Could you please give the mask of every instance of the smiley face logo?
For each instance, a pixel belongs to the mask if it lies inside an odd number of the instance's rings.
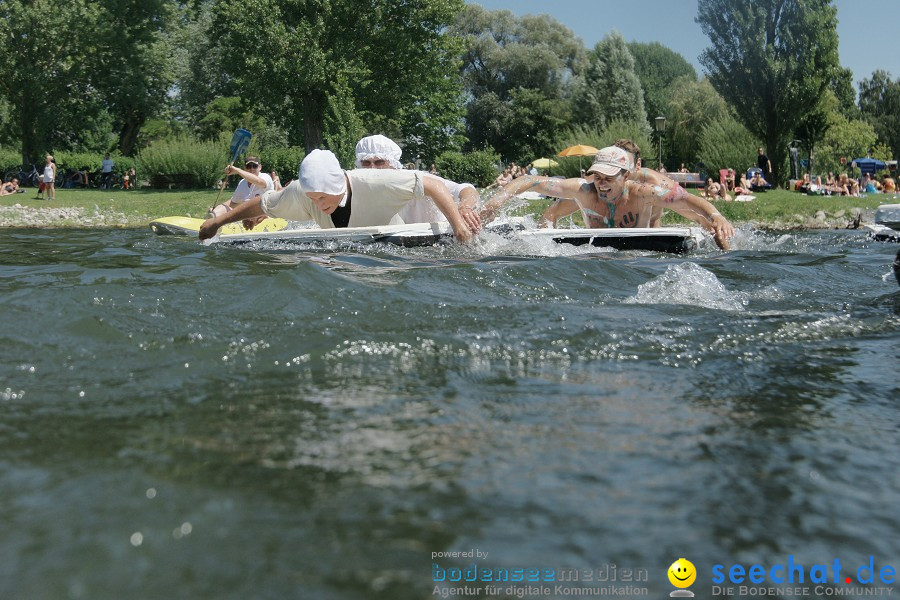
[[[680,558],[668,568],[668,577],[671,584],[676,587],[681,588],[689,588],[695,581],[697,572],[693,564],[684,558]]]

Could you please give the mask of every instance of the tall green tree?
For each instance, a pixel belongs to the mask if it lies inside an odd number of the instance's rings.
[[[699,0],[697,21],[713,45],[701,54],[700,60],[707,71],[712,85],[735,110],[738,118],[750,132],[763,141],[773,164],[775,181],[784,181],[783,166],[787,164],[788,144],[793,137],[795,128],[807,114],[815,110],[822,95],[834,79],[838,68],[837,9],[829,0]]]
[[[696,82],[697,74],[692,64],[685,59],[682,55],[657,42],[650,43],[630,42],[627,47],[634,59],[634,70],[641,84],[646,112],[649,118],[653,119],[658,116],[666,116],[665,111],[667,103],[667,90],[676,80],[687,77]]]
[[[668,150],[666,156],[672,167],[685,163],[693,169],[698,162],[701,146],[701,138],[704,127],[711,122],[729,115],[729,108],[723,99],[715,90],[706,78],[699,81],[693,80],[689,77],[684,77],[673,83],[668,89],[668,95],[663,113],[668,115],[665,139]]]
[[[471,148],[481,148],[487,145],[499,151],[505,160],[525,161],[550,152],[559,127],[569,120],[568,109],[569,83],[585,66],[585,50],[582,42],[567,28],[548,15],[516,17],[509,11],[488,11],[477,5],[469,4],[459,13],[450,31],[465,40],[461,72],[467,99],[466,132]]]
[[[434,101],[434,90],[460,95],[460,87],[448,88],[446,80],[457,74],[458,41],[444,31],[462,5],[462,0],[424,0],[412,3],[401,0],[371,0],[362,11],[360,3],[350,0],[249,0],[238,4],[225,0],[216,0],[210,35],[215,36],[224,47],[234,49],[223,66],[243,98],[251,98],[267,120],[285,127],[296,141],[301,139],[308,151],[321,146],[327,134],[332,137],[336,132],[326,132],[326,114],[344,114],[352,108],[362,123],[387,121],[402,123],[403,109],[418,103],[429,104],[435,112],[442,106]],[[338,82],[345,82],[354,102],[341,98]],[[340,98],[340,106],[333,106]]]
[[[0,22],[4,23],[0,37],[0,92],[9,103],[11,120],[15,123],[24,163],[34,162],[40,154],[64,142],[66,131],[57,127],[71,127],[79,122],[70,118],[75,109],[89,104],[99,108],[97,91],[90,83],[97,17],[100,9],[96,4],[87,0],[4,0],[0,5]]]
[[[605,128],[608,123],[615,120],[630,122],[646,122],[647,118],[640,81],[635,72],[635,63],[624,39],[620,33],[613,31],[597,44],[590,56],[589,65],[582,76],[575,81],[573,96],[573,119],[576,123],[591,127]]]
[[[879,140],[888,145],[891,149],[894,156],[900,155],[900,79],[891,79],[890,74],[882,70],[876,70],[870,78],[866,78],[860,81],[859,107],[863,118],[873,126]]]
[[[93,71],[92,79],[104,95],[104,101],[114,119],[118,135],[118,150],[127,156],[134,153],[136,141],[144,123],[158,113],[167,101],[167,94],[174,80],[171,39],[167,32],[172,28],[176,13],[175,0],[100,0],[95,43],[98,49],[90,58]]]

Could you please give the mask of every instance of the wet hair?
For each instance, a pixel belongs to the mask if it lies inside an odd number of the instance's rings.
[[[623,138],[615,141],[613,145],[626,151],[632,154],[634,158],[635,166],[641,157],[640,149],[637,145],[633,140]]]

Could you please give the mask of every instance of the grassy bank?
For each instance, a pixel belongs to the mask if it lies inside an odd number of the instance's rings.
[[[178,190],[170,191],[148,190],[125,191],[83,190],[58,190],[56,201],[36,200],[33,188],[24,193],[0,197],[0,224],[7,226],[59,226],[142,227],[155,218],[178,215],[182,216],[203,217],[216,200],[217,190]],[[863,209],[864,221],[879,204],[900,202],[900,196],[873,195],[860,198],[805,196],[796,192],[776,190],[757,195],[757,200],[750,202],[715,202],[720,212],[735,224],[751,222],[760,227],[786,228],[795,227],[822,227],[843,226],[855,209]],[[549,204],[549,200],[530,201],[516,213],[539,216]],[[668,210],[663,224],[682,224],[688,221]],[[51,221],[32,218],[37,214],[45,214],[53,211],[55,215]],[[825,219],[817,218],[818,211],[825,212]],[[227,189],[222,195],[223,200],[231,195]],[[17,204],[22,208],[11,208]]]

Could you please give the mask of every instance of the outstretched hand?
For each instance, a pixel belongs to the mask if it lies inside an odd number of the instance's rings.
[[[720,214],[716,214],[712,216],[711,227],[715,242],[723,250],[730,250],[729,239],[734,237],[735,233],[734,227],[725,217]]]
[[[217,234],[219,227],[217,223],[215,218],[210,218],[205,221],[200,227],[198,235],[201,241],[212,238]]]

